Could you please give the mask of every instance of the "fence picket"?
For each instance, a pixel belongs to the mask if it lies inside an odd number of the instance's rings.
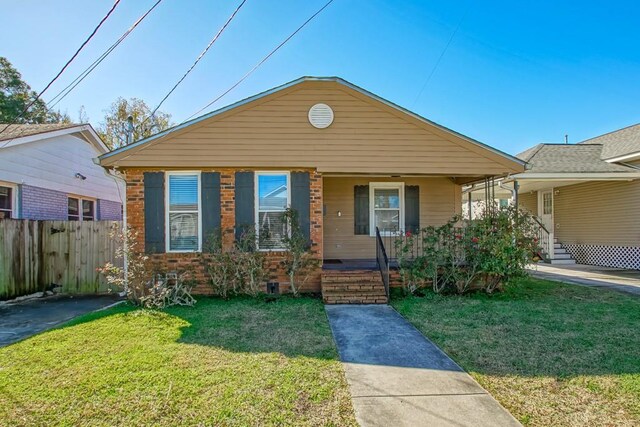
[[[111,238],[111,232],[114,226],[121,229],[122,223],[111,221],[43,221],[4,219],[0,221],[0,300],[13,298],[45,290],[53,285],[60,286],[63,293],[78,294],[87,294],[107,291],[106,281],[95,270],[108,262],[117,263],[115,259],[116,245]]]

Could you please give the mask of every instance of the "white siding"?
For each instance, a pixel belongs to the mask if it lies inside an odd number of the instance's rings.
[[[93,159],[101,154],[93,145],[81,139],[71,135],[64,135],[56,137],[45,139],[0,149],[0,181],[5,181],[38,187],[95,198],[121,202],[116,184],[113,178],[108,177],[102,167],[93,163]],[[86,180],[75,178],[76,172],[86,176]],[[119,190],[124,194],[124,187]]]

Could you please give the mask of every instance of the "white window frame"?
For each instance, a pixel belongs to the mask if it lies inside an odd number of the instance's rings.
[[[82,201],[89,201],[93,203],[93,221],[97,221],[97,215],[98,217],[97,208],[97,199],[71,194],[67,194],[67,221],[69,218],[68,203],[69,199],[74,199],[78,200],[78,215],[79,219],[77,221],[81,222],[85,221],[83,218],[83,212]]]
[[[369,201],[370,229],[370,236],[374,237],[376,236],[375,213],[376,212],[374,195],[376,189],[398,189],[399,193],[399,232],[405,229],[405,207],[404,192],[405,182],[369,182]],[[386,236],[394,235],[393,232],[385,231],[387,232],[381,230],[381,235]],[[398,210],[395,208],[383,208],[378,210]]]
[[[256,171],[254,174],[254,224],[256,236],[256,248],[262,252],[281,252],[287,250],[284,248],[260,248],[259,241],[259,221],[260,217],[259,196],[259,176],[267,176],[284,175],[286,176],[287,194],[287,209],[291,207],[291,182],[290,171]]]
[[[11,219],[19,219],[18,204],[18,186],[14,183],[0,181],[0,187],[6,187],[12,190],[11,204],[12,202],[11,209]]]
[[[165,251],[168,253],[197,253],[202,251],[202,206],[201,195],[202,191],[201,186],[201,171],[169,171],[165,173]],[[198,247],[194,250],[170,250],[170,213],[193,213],[193,211],[174,211],[170,212],[170,176],[174,176],[183,175],[197,175],[197,181],[198,219],[197,223],[198,231]]]

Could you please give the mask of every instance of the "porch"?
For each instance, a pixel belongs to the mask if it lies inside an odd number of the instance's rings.
[[[388,176],[323,176],[323,263],[321,284],[324,301],[328,303],[384,303],[388,301],[389,287],[400,285],[400,278],[396,261],[394,240],[401,230],[418,230],[429,225],[441,225],[460,211],[461,187],[453,178],[437,176]]]

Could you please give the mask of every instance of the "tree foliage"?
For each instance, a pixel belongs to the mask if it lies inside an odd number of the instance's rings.
[[[151,110],[147,104],[142,100],[138,98],[133,98],[127,99],[120,97],[113,102],[109,108],[105,110],[105,117],[103,122],[101,122],[97,130],[98,133],[108,147],[112,150],[136,141],[145,138],[169,128],[172,124],[170,114],[158,111],[152,117],[145,121],[151,115]],[[128,131],[129,127],[128,122],[128,117],[132,118],[133,127],[132,138],[128,139]]]
[[[14,123],[21,124],[44,123],[67,123],[71,121],[67,114],[56,111],[48,111],[45,102],[41,99],[37,99],[37,94],[22,78],[21,74],[11,63],[6,57],[0,57],[0,123]],[[24,113],[25,108],[33,102],[33,105]]]

